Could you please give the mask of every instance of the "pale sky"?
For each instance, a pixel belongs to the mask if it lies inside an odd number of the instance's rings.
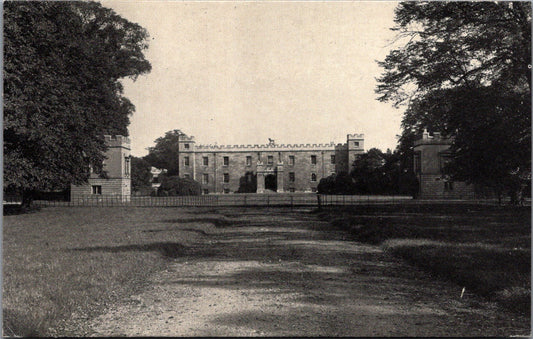
[[[197,144],[266,144],[271,137],[278,143],[312,143],[345,142],[347,133],[365,133],[365,151],[375,146],[383,150],[396,148],[402,112],[376,100],[376,78],[382,73],[375,60],[383,60],[391,48],[393,15],[397,2],[358,1],[350,2],[260,2],[102,1],[103,5],[114,9],[119,15],[146,28],[150,35],[150,48],[144,53],[152,66],[152,72],[134,81],[124,80],[125,94],[136,107],[129,129],[132,142],[132,154],[139,157],[147,154],[146,148],[154,145],[154,140],[170,130],[177,129],[196,137]]]

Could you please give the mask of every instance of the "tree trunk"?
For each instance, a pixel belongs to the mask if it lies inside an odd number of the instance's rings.
[[[21,208],[23,209],[27,209],[31,208],[33,200],[34,200],[35,192],[34,190],[26,189],[24,189],[23,192],[22,197],[22,201]]]

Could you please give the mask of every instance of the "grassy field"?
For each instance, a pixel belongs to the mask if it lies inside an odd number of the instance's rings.
[[[326,209],[319,213],[322,218],[330,220],[334,226],[349,231],[354,240],[374,244],[380,244],[387,252],[399,257],[439,278],[453,281],[469,291],[496,302],[508,309],[526,315],[530,315],[531,267],[531,207],[508,207],[436,204],[421,206],[360,206],[353,208],[338,208]]]
[[[68,319],[87,319],[102,311],[105,307],[118,298],[130,295],[141,288],[148,275],[165,267],[168,259],[174,257],[198,237],[198,231],[177,228],[167,221],[174,218],[187,216],[185,209],[173,208],[65,208],[57,207],[26,214],[3,216],[3,328],[5,336],[40,336],[69,335],[61,329]]]
[[[120,207],[78,208],[56,207],[19,215],[5,215],[3,221],[3,328],[5,336],[44,336],[69,335],[68,326],[69,320],[80,324],[98,314],[115,301],[140,291],[151,273],[165,268],[169,260],[187,254],[192,245],[211,227],[219,227],[234,222],[231,217],[208,208],[144,208]],[[472,291],[520,312],[529,312],[530,278],[530,208],[517,209],[467,206],[416,206],[384,205],[379,206],[333,209],[324,209],[320,216],[332,221],[333,225],[349,231],[357,240],[382,246],[392,254],[403,258],[437,276],[454,281]],[[177,226],[173,220],[192,220]]]

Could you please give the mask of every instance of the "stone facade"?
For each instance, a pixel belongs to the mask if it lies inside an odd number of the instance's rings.
[[[474,197],[474,187],[463,182],[455,182],[450,180],[442,172],[443,167],[450,157],[449,148],[453,139],[442,137],[438,132],[431,136],[425,131],[421,139],[414,142],[414,169],[419,182],[419,192],[418,196],[421,198],[438,199],[468,199]]]
[[[179,155],[177,160],[179,164],[179,176],[192,178],[202,184],[203,193],[227,193],[242,192],[242,186],[252,182],[257,182],[257,193],[272,192],[315,192],[320,179],[335,173],[348,172],[357,155],[363,153],[364,145],[364,134],[348,134],[346,143],[337,145],[332,142],[328,144],[277,144],[272,139],[268,144],[256,145],[196,145],[194,137],[182,133],[179,137]]]
[[[105,178],[102,174],[95,173],[91,170],[90,178],[87,185],[71,185],[71,201],[76,201],[87,197],[110,196],[116,197],[123,201],[129,201],[131,193],[131,180],[130,175],[131,171],[130,142],[129,138],[120,135],[114,136],[105,135],[105,140],[108,147],[102,169],[105,174]]]

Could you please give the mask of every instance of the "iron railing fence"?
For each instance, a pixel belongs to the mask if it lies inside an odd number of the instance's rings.
[[[107,207],[121,206],[142,207],[200,207],[233,206],[249,207],[258,206],[288,206],[292,207],[303,206],[312,206],[317,207],[363,205],[408,204],[414,204],[463,203],[491,205],[499,205],[498,199],[470,199],[466,200],[452,199],[414,199],[409,196],[387,195],[330,195],[311,193],[282,193],[262,194],[248,193],[246,194],[214,194],[195,196],[175,196],[163,197],[141,196],[97,195],[86,195],[74,197],[69,201],[57,200],[34,200],[34,204],[40,206],[84,206]],[[15,196],[3,196],[4,205],[15,204],[20,204],[22,199]],[[525,205],[531,205],[531,199],[526,199]],[[507,199],[501,203],[505,204],[510,201]]]

